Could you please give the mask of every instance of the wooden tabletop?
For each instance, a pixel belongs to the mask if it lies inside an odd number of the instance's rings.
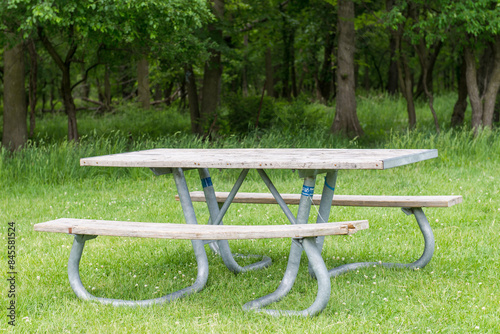
[[[295,169],[310,170],[315,169],[322,170],[345,169],[387,169],[437,157],[438,153],[436,149],[152,149],[148,150],[86,158],[80,160],[80,166],[136,167],[163,168],[217,168],[240,169]]]

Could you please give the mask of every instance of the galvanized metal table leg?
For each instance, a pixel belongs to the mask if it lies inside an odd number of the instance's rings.
[[[235,184],[223,206],[219,210],[218,202],[217,202],[214,189],[208,169],[198,169],[199,173],[211,219],[210,218],[210,223],[215,225],[222,224],[222,219],[248,173],[248,169],[243,170]],[[232,254],[229,244],[227,240],[221,240],[216,242],[217,247],[211,248],[220,255],[227,268],[231,271],[237,273],[260,269],[270,266],[272,262],[271,258],[262,255],[262,260],[243,267],[241,266],[235,261],[233,256],[252,258],[257,258],[260,256],[254,255],[249,255],[245,256]],[[209,244],[213,245],[214,243]]]
[[[243,309],[247,311],[253,311],[267,313],[276,316],[282,315],[305,316],[314,316],[320,313],[327,305],[330,297],[331,289],[330,277],[328,271],[319,251],[316,244],[316,238],[304,238],[301,243],[307,255],[310,264],[318,283],[318,289],[316,298],[312,305],[306,309],[298,311],[290,310],[261,309],[265,306],[275,301],[282,299],[289,291],[295,280],[300,262],[300,254],[302,250],[300,246],[292,247],[288,266],[285,275],[279,288],[273,293],[250,302],[243,305]],[[297,252],[297,247],[301,251]],[[293,268],[291,271],[288,268]]]
[[[292,224],[296,224],[296,219],[295,217],[289,208],[286,204],[282,197],[264,170],[260,169],[257,170],[257,171],[275,199],[290,222]]]
[[[331,171],[326,174],[320,203],[318,211],[317,223],[327,223],[329,219],[335,188],[338,172],[336,169],[335,171]],[[317,243],[318,249],[321,254],[324,242],[324,237],[317,237]],[[315,277],[311,265],[309,265],[309,272],[312,277]]]
[[[313,271],[321,282],[318,281],[319,287],[318,296],[314,304],[308,309],[301,311],[292,311],[266,310],[261,308],[275,302],[281,300],[291,289],[296,279],[301,259],[302,247],[293,240],[287,266],[284,276],[277,290],[270,294],[247,303],[243,307],[244,310],[253,310],[268,313],[274,315],[286,314],[293,315],[314,315],[321,311],[326,306],[330,293],[330,283],[329,279],[325,279],[328,275],[320,253],[317,247],[315,238],[305,238],[303,244],[307,254],[312,264]],[[314,175],[304,177],[304,183],[298,209],[297,218],[292,221],[297,224],[305,224],[308,222],[312,201],[316,176]],[[326,289],[328,293],[325,301]],[[271,189],[275,186],[267,186]]]
[[[79,271],[79,265],[85,243],[85,241],[95,238],[97,236],[75,235],[73,244],[68,263],[68,275],[71,287],[77,296],[84,300],[94,300],[104,304],[111,304],[115,306],[147,306],[155,304],[161,304],[190,295],[203,289],[207,281],[209,272],[208,265],[208,260],[205,252],[203,240],[192,240],[192,243],[196,258],[198,270],[196,279],[193,285],[158,298],[145,300],[125,300],[97,297],[91,294],[86,290],[81,281]],[[188,224],[196,224],[196,218],[183,173],[181,169],[176,169],[173,172],[185,218]]]
[[[392,268],[404,268],[417,269],[425,267],[430,261],[433,255],[435,246],[435,241],[432,229],[422,209],[423,208],[404,208],[403,211],[408,214],[413,214],[415,217],[423,235],[425,244],[422,256],[416,261],[412,263],[398,263],[376,262],[363,262],[346,264],[329,270],[330,277],[335,277],[344,273],[354,270],[366,267],[381,266]]]

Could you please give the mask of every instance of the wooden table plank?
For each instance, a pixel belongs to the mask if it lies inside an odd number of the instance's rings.
[[[136,167],[163,168],[211,168],[264,169],[300,169],[307,170],[316,169],[321,170],[344,169],[387,169],[437,157],[437,150],[433,149],[154,149],[149,150],[85,158],[79,160],[82,166]]]
[[[202,225],[184,224],[150,223],[122,221],[112,221],[83,219],[62,218],[34,225],[34,231],[55,232],[73,234],[96,235],[131,237],[176,239],[199,240],[222,240],[245,239],[290,238],[296,238],[316,236],[339,235],[351,234],[359,230],[368,229],[368,221],[364,220],[320,224],[274,225]]]

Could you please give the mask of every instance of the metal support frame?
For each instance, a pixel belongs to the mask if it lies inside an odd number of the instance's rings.
[[[414,214],[424,238],[425,245],[423,254],[418,260],[412,263],[363,262],[347,264],[328,270],[326,282],[322,267],[325,266],[321,253],[325,237],[305,238],[301,244],[306,252],[309,262],[309,269],[310,275],[318,280],[318,292],[315,302],[307,310],[297,311],[262,309],[262,308],[285,297],[291,289],[296,279],[300,264],[300,258],[303,248],[296,242],[292,242],[287,268],[279,287],[272,293],[247,303],[243,306],[243,310],[250,310],[267,313],[273,315],[291,315],[314,316],[323,310],[328,302],[330,294],[330,277],[335,277],[349,271],[361,268],[377,266],[417,269],[422,268],[430,262],[434,252],[435,242],[432,230],[422,208],[402,208],[407,215]],[[314,187],[315,175],[321,171],[311,171],[300,175],[305,179],[296,220],[264,170],[257,170],[287,217],[292,224],[307,223],[310,211],[312,194],[311,187]],[[330,214],[338,171],[327,171],[316,223],[326,223]]]
[[[316,238],[304,238],[298,245],[295,239],[291,244],[291,247],[287,267],[282,280],[278,288],[272,293],[244,304],[243,309],[266,313],[273,315],[287,315],[314,316],[321,312],[327,305],[330,295],[331,288],[329,276],[320,251],[317,246]],[[304,249],[311,265],[311,269],[318,281],[318,289],[317,296],[313,304],[309,308],[300,311],[288,310],[275,310],[262,308],[285,297],[291,289],[296,279],[300,264],[302,251]],[[307,224],[310,212],[316,177],[316,173],[312,173],[304,177],[304,181],[297,216],[292,219],[287,215],[293,224]],[[291,213],[272,183],[263,170],[258,170],[262,178],[286,214]]]
[[[327,223],[330,215],[331,207],[332,200],[333,200],[336,183],[338,173],[337,169],[333,171],[330,171],[326,174],[320,203],[318,211],[318,215],[316,223]],[[321,254],[324,242],[324,237],[317,237],[317,246]],[[309,265],[309,272],[314,279],[315,275],[312,269],[311,265]]]
[[[79,271],[79,265],[84,247],[86,241],[97,237],[96,236],[82,235],[75,235],[75,236],[68,263],[68,276],[70,284],[77,297],[84,300],[94,300],[104,304],[111,304],[114,306],[147,306],[155,304],[163,304],[186,296],[197,292],[203,289],[208,279],[209,272],[207,255],[206,254],[203,241],[199,240],[191,240],[195,254],[198,268],[197,277],[193,285],[155,299],[139,300],[125,300],[97,297],[91,294],[86,290],[81,281]],[[178,168],[172,170],[186,221],[189,225],[197,223],[192,203],[182,169]]]
[[[423,235],[425,244],[423,254],[417,261],[410,263],[369,262],[363,262],[346,264],[329,270],[330,277],[335,277],[349,271],[367,267],[380,266],[391,268],[406,268],[415,269],[425,267],[430,261],[433,255],[435,244],[433,233],[430,225],[422,209],[423,208],[401,208],[408,215],[414,215]],[[317,223],[326,223],[330,214],[332,199],[333,199],[338,171],[329,171],[326,176],[317,219]],[[324,237],[317,237],[317,245],[320,252],[322,251],[324,241]],[[316,276],[310,265],[309,272],[312,277]]]
[[[331,289],[331,283],[326,266],[316,245],[316,238],[305,238],[299,241],[302,247],[298,246],[295,242],[293,243],[286,272],[280,285],[276,291],[270,294],[242,305],[245,311],[252,311],[266,313],[275,316],[283,315],[302,316],[314,316],[320,313],[327,305],[330,297]],[[298,311],[292,310],[285,310],[263,309],[261,308],[283,298],[290,290],[293,285],[296,278],[300,262],[300,258],[302,251],[303,246],[318,283],[318,289],[316,298],[312,305],[306,309]]]
[[[434,253],[435,242],[432,230],[422,208],[402,208],[407,215],[414,215],[423,235],[425,244],[422,256],[416,261],[412,263],[360,262],[347,264],[328,270],[321,255],[324,237],[314,237],[292,240],[287,267],[282,280],[277,289],[272,293],[244,304],[243,309],[247,311],[264,312],[275,316],[284,315],[315,316],[325,308],[329,300],[331,291],[330,277],[335,277],[346,272],[360,268],[378,266],[416,269],[425,267],[430,261]],[[209,268],[203,240],[191,240],[198,267],[197,278],[193,285],[158,298],[145,300],[126,300],[97,297],[89,293],[82,284],[79,272],[79,265],[85,242],[98,237],[91,235],[75,235],[68,263],[68,275],[71,287],[77,296],[84,300],[94,300],[104,304],[111,304],[115,306],[144,306],[167,303],[202,290],[208,279]],[[285,297],[291,289],[297,277],[303,249],[309,261],[309,273],[318,281],[318,290],[316,298],[312,305],[301,311],[264,309],[262,308]],[[262,179],[292,224],[307,224],[309,218],[314,190],[316,175],[324,171],[304,171],[299,175],[304,181],[297,216],[294,216],[267,175],[264,170],[257,170]],[[208,169],[198,169],[210,215],[209,224],[223,224],[222,220],[249,171],[243,170],[223,205],[219,208]],[[175,181],[186,223],[198,224],[182,168],[152,169],[157,175],[172,173]],[[271,259],[264,255],[261,261],[242,267],[235,261],[227,240],[221,240],[210,243],[212,250],[221,256],[228,269],[236,273],[263,268],[271,265]],[[327,171],[316,223],[326,223],[330,214],[337,176],[337,171]],[[249,254],[250,259],[258,256]]]
[[[241,173],[221,209],[219,207],[209,172],[207,168],[198,169],[203,188],[207,205],[209,210],[210,218],[209,224],[220,225],[218,224],[223,224],[222,220],[229,207],[247,175],[249,170],[245,168]],[[238,264],[233,257],[248,258],[258,258],[261,256],[253,255],[246,255],[232,254],[229,244],[227,240],[218,240],[218,241],[210,243],[210,246],[213,251],[220,255],[227,268],[231,271],[237,273],[260,269],[270,266],[272,262],[271,258],[262,255],[262,260],[243,267]]]
[[[329,270],[330,277],[335,277],[347,272],[367,267],[380,266],[391,268],[400,268],[419,269],[424,267],[431,261],[434,251],[435,245],[435,241],[432,229],[422,209],[423,208],[403,208],[403,210],[407,215],[413,214],[415,217],[424,238],[424,250],[422,256],[414,262],[410,263],[399,263],[377,262],[362,262],[345,264]]]

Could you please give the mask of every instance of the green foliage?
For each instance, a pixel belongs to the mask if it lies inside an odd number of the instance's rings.
[[[294,134],[299,133],[303,131],[307,132],[311,131],[313,133],[317,131],[320,132],[328,132],[327,124],[327,111],[331,110],[324,105],[319,103],[312,103],[303,96],[290,103],[286,102],[281,102],[277,103],[277,118],[276,126],[286,132]]]
[[[389,12],[384,17],[385,24],[395,30],[398,30],[398,24],[408,24],[405,34],[416,44],[420,38],[424,38],[428,46],[438,40],[446,40],[451,37],[457,42],[462,43],[467,42],[468,37],[472,36],[476,39],[483,40],[488,40],[500,33],[500,7],[497,0],[485,0],[475,1],[461,0],[457,1],[451,0],[445,0],[435,1],[430,4],[426,1],[421,0],[417,1],[401,1]],[[406,18],[404,12],[408,10],[408,6],[412,6],[420,11],[416,19],[412,18]]]
[[[41,29],[52,39],[63,35],[66,42],[78,44],[93,48],[97,45],[101,44],[132,47],[135,52],[148,52],[152,51],[164,58],[175,59],[190,57],[198,57],[205,47],[192,33],[213,19],[205,0],[184,1],[180,0],[158,1],[153,0],[133,1],[100,0],[86,1],[66,1],[58,0],[48,1],[18,0],[6,0],[0,6],[0,13],[6,17],[0,18],[0,22],[12,22],[10,28],[21,34],[26,38],[37,34],[37,29]]]
[[[85,137],[97,138],[103,136],[114,136],[115,133],[120,133],[131,141],[141,140],[145,138],[156,139],[172,135],[178,132],[188,133],[190,128],[189,119],[186,114],[180,113],[176,107],[164,108],[153,108],[145,110],[134,104],[116,104],[114,113],[109,113],[97,114],[90,111],[86,112],[82,111],[79,116],[79,131]],[[58,113],[54,114],[46,113],[43,117],[38,119],[38,123],[33,141],[36,142],[42,141],[51,143],[64,141],[67,136],[67,129],[64,120],[64,115]]]
[[[322,132],[327,133],[328,131],[326,124],[328,116],[327,113],[328,108],[321,104],[317,103],[312,103],[305,97],[301,97],[292,101],[275,101],[267,96],[262,99],[262,108],[261,105],[261,96],[255,96],[243,97],[238,94],[231,94],[226,98],[225,105],[220,111],[221,116],[218,122],[219,128],[219,134],[224,135],[232,134],[243,135],[256,130],[256,123],[258,117],[258,131],[275,130],[294,135],[303,131]],[[259,116],[259,107],[261,110]]]
[[[226,102],[228,110],[227,114],[222,116],[222,121],[228,123],[225,127],[229,133],[245,133],[255,128],[258,117],[258,127],[262,129],[268,129],[274,124],[275,118],[275,106],[273,100],[265,95],[261,102],[261,96],[255,96],[243,97],[237,94],[231,94],[226,98]]]

